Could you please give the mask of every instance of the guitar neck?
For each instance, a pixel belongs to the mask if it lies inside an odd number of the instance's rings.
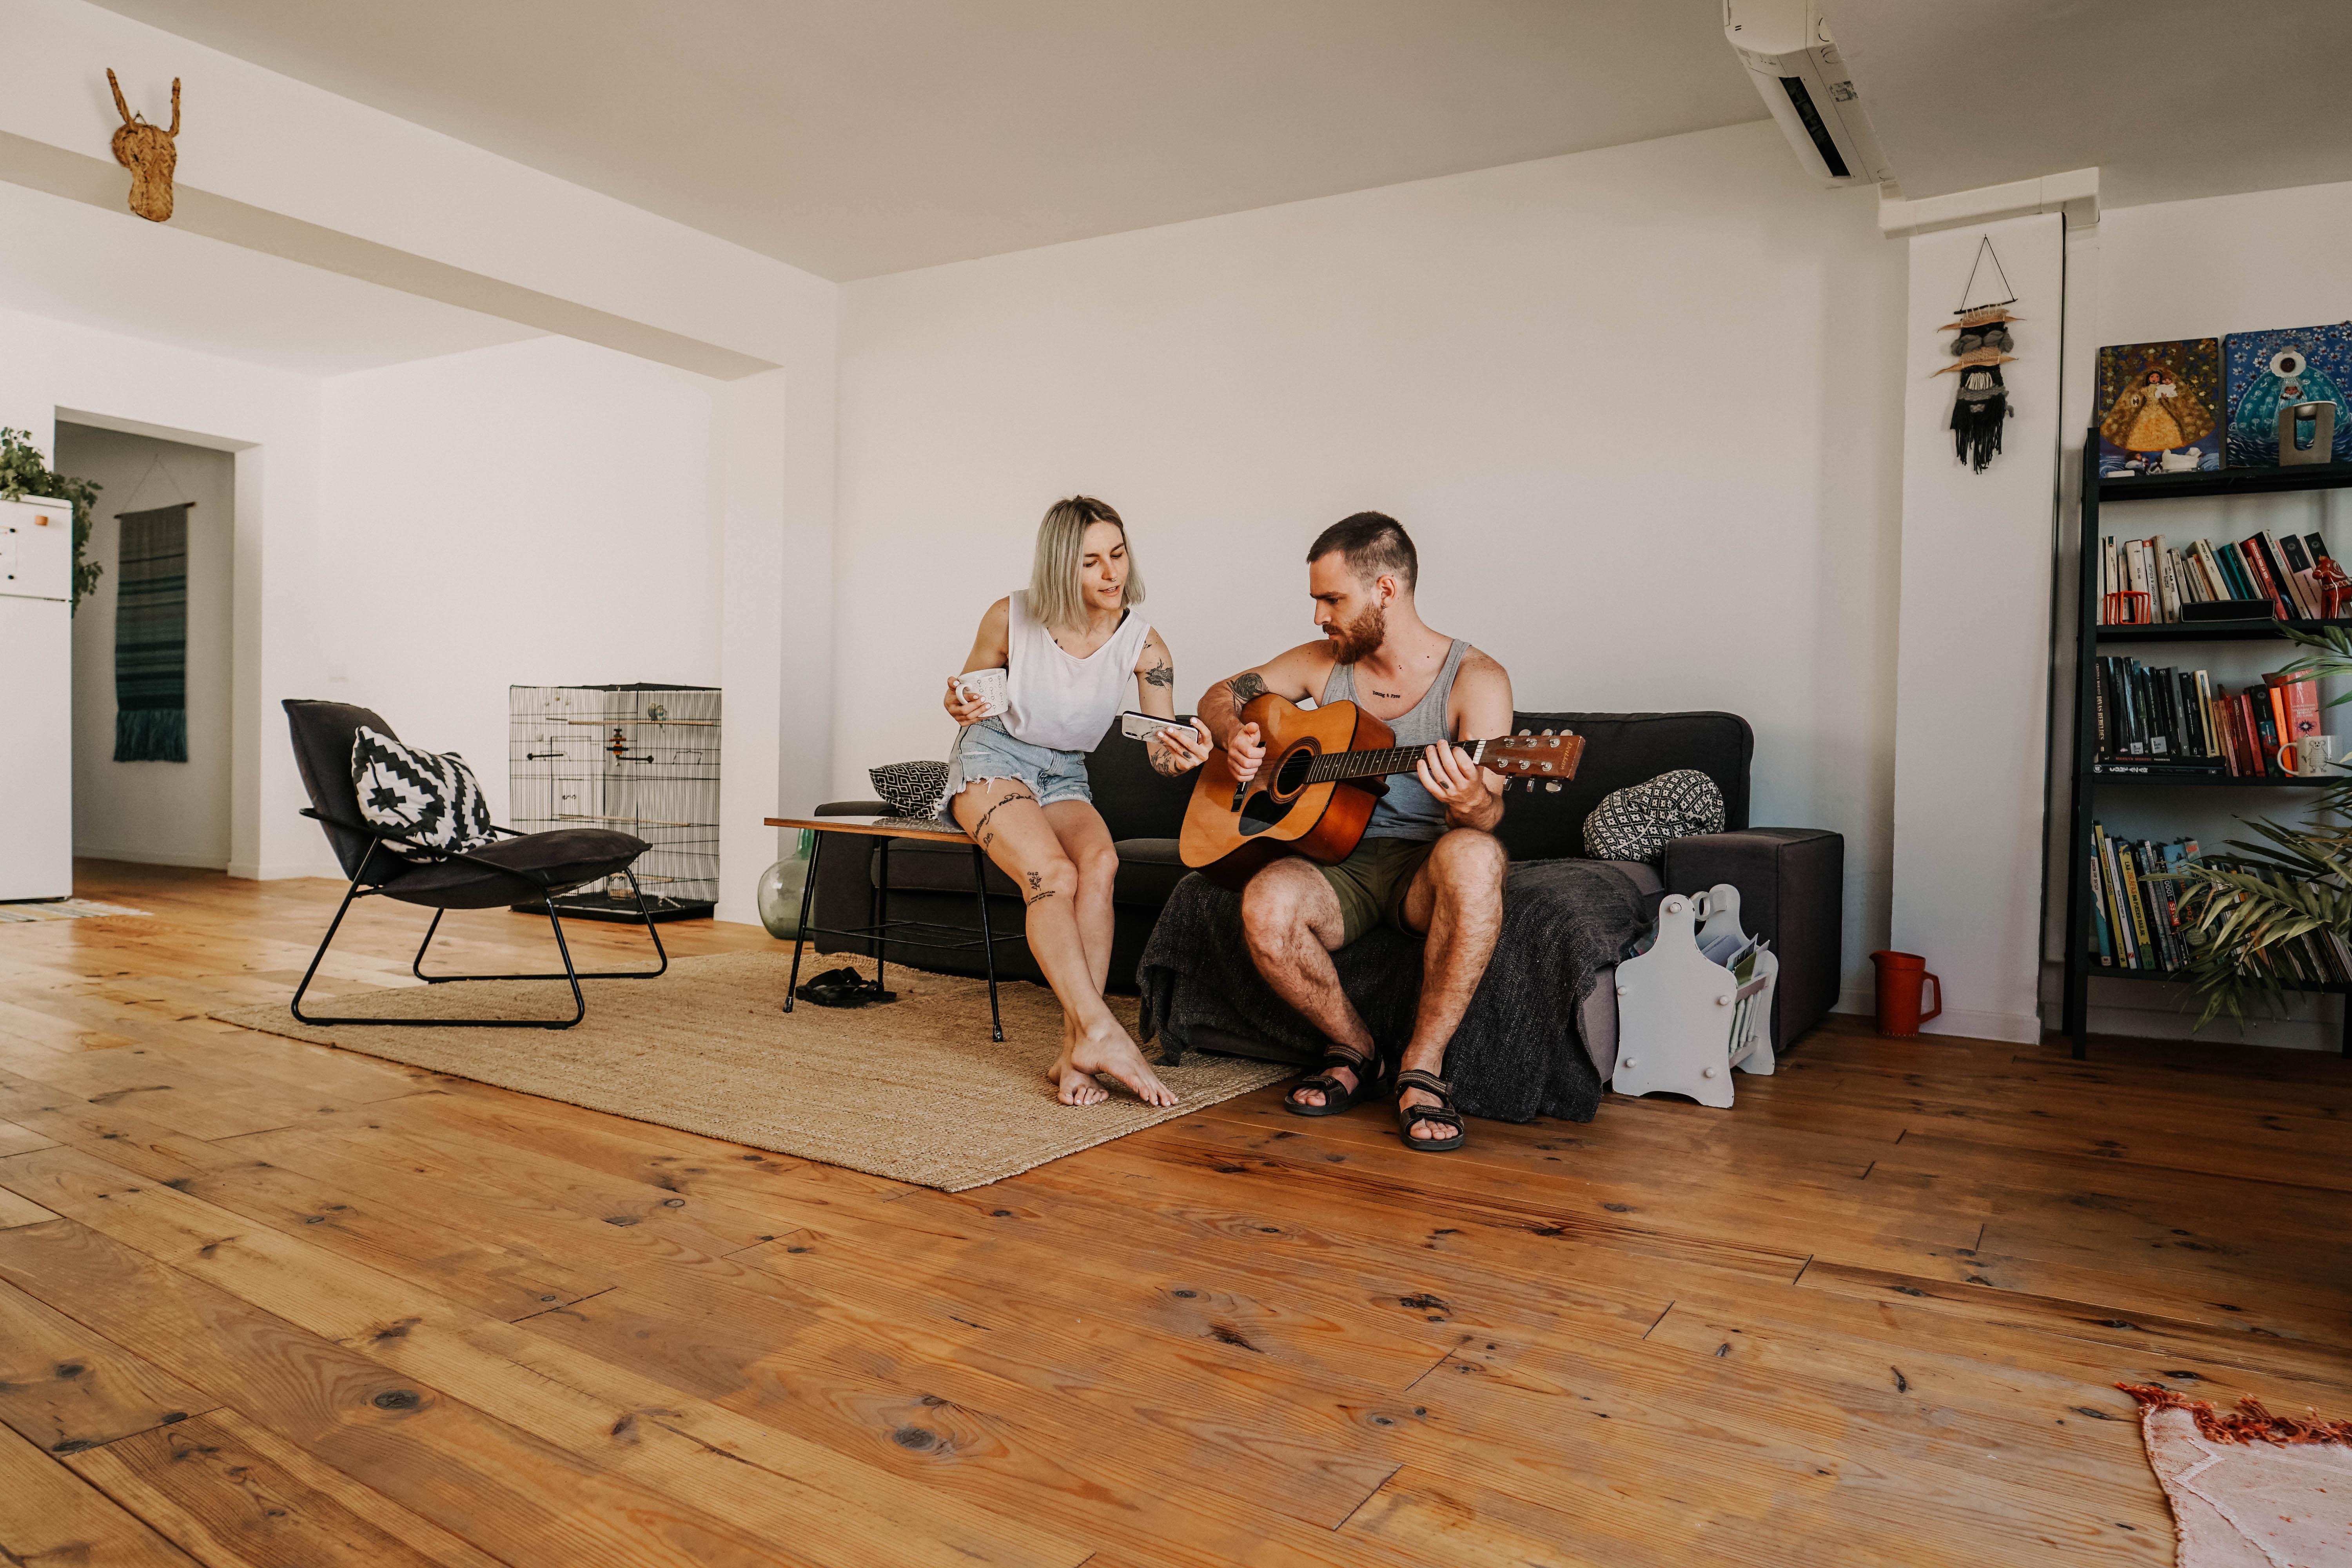
[[[1412,773],[1424,756],[1425,747],[1413,746],[1326,753],[1317,758],[1309,768],[1306,783],[1312,784]],[[1453,743],[1468,753],[1474,764],[1483,763],[1489,741]]]

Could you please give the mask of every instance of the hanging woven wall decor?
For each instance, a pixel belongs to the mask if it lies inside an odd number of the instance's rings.
[[[180,127],[181,79],[174,78],[172,86],[172,121],[168,131],[131,111],[115,74],[110,67],[106,73],[123,124],[113,132],[111,149],[116,161],[132,173],[132,182],[128,203],[131,212],[159,224],[169,220],[173,211],[173,178],[176,162],[176,139]]]
[[[2000,451],[2004,422],[2013,409],[1999,366],[2016,358],[2007,352],[2014,345],[2007,323],[2023,320],[2006,310],[2016,300],[1988,236],[1982,240],[1954,321],[1938,330],[1955,333],[1949,347],[1956,363],[1933,373],[1959,374],[1951,422],[1957,458],[1981,474]],[[1999,282],[2000,300],[1974,305],[1969,303],[1983,260],[1991,258]]]
[[[187,517],[194,503],[184,502],[162,508],[121,514],[115,641],[116,732],[113,761],[188,761],[185,704]]]

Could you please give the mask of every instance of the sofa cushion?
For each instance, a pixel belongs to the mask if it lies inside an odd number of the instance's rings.
[[[1516,861],[1583,857],[1582,826],[1606,795],[1679,768],[1694,768],[1708,775],[1723,795],[1726,830],[1737,831],[1748,824],[1748,773],[1754,737],[1747,722],[1736,714],[1706,711],[1628,714],[1522,711],[1515,715],[1513,730],[1570,729],[1588,741],[1578,774],[1556,793],[1515,783],[1504,797],[1505,816],[1496,833]]]
[[[1174,777],[1163,776],[1150,766],[1147,746],[1122,734],[1115,719],[1087,761],[1090,792],[1114,841],[1134,838],[1171,837],[1178,835],[1195,777],[1190,773]]]
[[[1583,825],[1586,853],[1595,858],[1659,862],[1670,842],[1685,837],[1721,832],[1725,822],[1721,791],[1706,773],[1695,769],[1678,769],[1605,795]]]
[[[1157,910],[1171,895],[1177,884],[1191,871],[1181,862],[1177,838],[1132,838],[1118,841],[1115,847],[1120,861],[1114,891],[1114,904],[1143,906]]]

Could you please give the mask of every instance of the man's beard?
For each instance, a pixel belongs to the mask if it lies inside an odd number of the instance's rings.
[[[1355,620],[1343,626],[1337,623],[1327,628],[1327,636],[1332,642],[1336,661],[1341,664],[1354,664],[1381,646],[1385,639],[1385,616],[1383,608],[1375,603]]]

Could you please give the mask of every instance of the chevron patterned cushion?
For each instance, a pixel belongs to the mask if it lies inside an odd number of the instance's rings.
[[[487,802],[472,772],[457,753],[438,754],[417,750],[362,724],[355,733],[352,759],[352,775],[362,819],[371,826],[435,849],[462,851],[490,842],[493,837]],[[430,860],[432,857],[399,845],[387,844],[389,851],[410,860]]]

